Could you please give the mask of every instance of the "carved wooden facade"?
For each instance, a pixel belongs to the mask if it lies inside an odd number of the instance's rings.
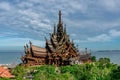
[[[77,57],[77,53],[78,51],[76,47],[75,47],[73,42],[70,41],[69,36],[66,32],[66,27],[64,27],[62,22],[61,19],[61,10],[59,13],[59,21],[57,27],[55,24],[53,32],[50,36],[50,40],[47,40],[46,38],[46,47],[48,55],[48,59],[47,57],[48,61],[48,64],[62,65],[66,65],[69,64],[69,59],[75,57]]]
[[[21,58],[24,65],[41,65],[46,64],[59,66],[63,65],[67,65],[70,64],[70,59],[72,58],[76,58],[78,57],[78,53],[79,53],[77,48],[74,45],[73,41],[70,41],[69,36],[66,31],[66,26],[64,27],[62,22],[61,15],[61,11],[59,11],[59,20],[57,25],[54,25],[54,28],[53,33],[50,34],[50,38],[49,40],[46,38],[45,37],[46,41],[46,47],[44,48],[39,47],[32,45],[31,41],[30,43],[30,47],[29,48],[27,44],[25,47],[25,55]]]
[[[24,65],[32,66],[33,65],[41,65],[46,64],[46,57],[47,55],[46,50],[47,49],[43,48],[33,45],[30,41],[30,47],[27,46],[29,45],[24,46],[25,50],[25,55],[21,57],[23,58],[21,58]]]

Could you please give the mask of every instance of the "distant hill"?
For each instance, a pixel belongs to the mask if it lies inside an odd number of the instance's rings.
[[[99,52],[120,52],[120,50],[98,50],[100,51],[96,51]]]

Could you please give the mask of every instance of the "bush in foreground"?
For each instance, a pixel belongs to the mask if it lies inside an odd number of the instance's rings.
[[[34,67],[29,67],[17,66],[16,68],[12,70],[12,74],[16,76],[14,80],[30,80],[26,78],[25,79],[26,75],[32,75],[33,80],[120,80],[120,76],[119,78],[120,72],[120,66],[118,66],[109,62],[111,61],[107,58],[100,58],[98,62],[87,63],[79,65],[72,65],[57,67],[50,65],[46,65]],[[0,78],[0,80],[9,80],[11,79]]]

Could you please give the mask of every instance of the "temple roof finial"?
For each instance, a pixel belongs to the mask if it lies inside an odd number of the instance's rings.
[[[61,11],[60,9],[59,12],[59,24],[63,23],[61,21],[61,14],[62,16]]]
[[[54,32],[53,32],[55,36],[56,32],[56,25],[54,23]]]
[[[29,42],[30,46],[32,43],[30,40]]]
[[[66,25],[65,23],[64,32],[66,35]]]

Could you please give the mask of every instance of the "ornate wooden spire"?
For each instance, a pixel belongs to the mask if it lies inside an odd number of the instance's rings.
[[[32,43],[33,42],[29,41],[29,44],[32,45]]]
[[[59,42],[61,38],[62,40],[63,34],[63,26],[61,16],[61,14],[62,16],[61,11],[59,11],[59,19],[57,27],[57,39]]]
[[[66,26],[65,24],[64,30],[64,34],[66,34]]]
[[[63,23],[61,21],[61,14],[62,16],[61,11],[60,9],[59,14],[59,24]]]
[[[54,35],[56,35],[56,27],[54,23],[54,33],[53,31]]]

